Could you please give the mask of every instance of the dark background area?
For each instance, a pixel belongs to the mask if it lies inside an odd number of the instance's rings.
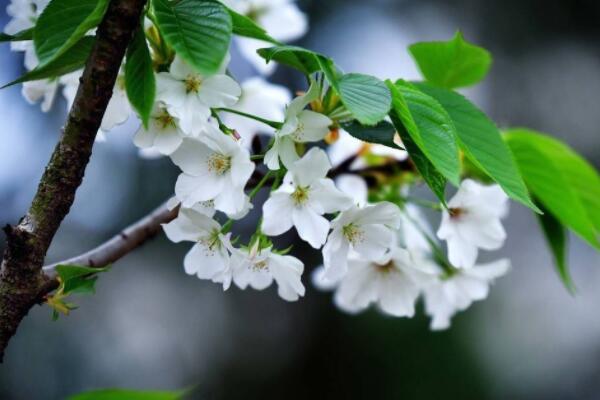
[[[388,318],[372,310],[354,317],[340,313],[331,302],[330,294],[314,291],[305,273],[306,297],[294,304],[279,299],[273,287],[263,292],[232,290],[224,293],[218,285],[186,276],[180,263],[189,245],[172,245],[162,236],[117,263],[112,271],[99,279],[96,296],[76,299],[81,308],[53,323],[48,307],[35,307],[19,329],[0,368],[0,399],[60,399],[83,390],[107,387],[174,389],[195,386],[195,399],[292,399],[319,398],[354,399],[600,399],[600,256],[575,237],[571,242],[570,261],[578,292],[571,297],[560,284],[533,215],[514,202],[506,225],[509,236],[503,251],[485,255],[488,260],[504,256],[512,258],[513,271],[494,286],[489,299],[456,316],[449,332],[430,332],[422,312],[412,320]],[[495,59],[490,75],[481,86],[466,92],[502,126],[527,126],[560,137],[600,168],[600,3],[593,1],[443,0],[366,1],[301,1],[301,7],[309,14],[311,31],[299,44],[329,54],[347,71],[371,73],[383,78],[418,79],[418,73],[405,47],[415,41],[449,38],[459,28],[469,40],[490,49]],[[88,250],[149,211],[171,194],[177,171],[168,160],[145,160],[138,158],[130,139],[138,124],[133,120],[109,134],[108,143],[98,143],[75,205],[56,238],[47,259],[50,263]],[[66,113],[62,98],[47,115],[24,101],[17,86],[0,91],[0,225],[14,222],[26,211]],[[0,45],[0,82],[7,82],[22,72],[21,56]],[[273,79],[294,89],[301,88],[301,79],[281,67]],[[297,243],[293,252],[305,260],[309,271],[318,263],[318,254]],[[234,56],[234,69],[246,76],[250,67]],[[6,0],[0,0],[0,26],[4,26]]]

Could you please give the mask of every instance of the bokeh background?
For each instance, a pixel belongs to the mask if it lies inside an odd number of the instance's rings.
[[[570,263],[578,291],[571,297],[560,284],[533,215],[514,202],[506,225],[509,235],[505,248],[492,256],[509,256],[514,270],[495,284],[489,299],[456,316],[449,332],[430,332],[421,311],[413,320],[387,318],[372,310],[357,316],[344,315],[333,307],[329,294],[314,291],[306,274],[307,296],[293,305],[280,300],[272,287],[264,292],[231,290],[224,294],[218,285],[186,276],[180,264],[188,246],[170,244],[162,236],[117,263],[112,271],[99,279],[96,296],[76,299],[81,308],[53,323],[48,307],[35,307],[19,329],[0,368],[0,399],[58,399],[83,390],[107,387],[174,389],[195,386],[194,399],[285,399],[316,398],[355,399],[600,399],[600,255],[573,236],[570,245]],[[299,2],[310,18],[311,31],[299,44],[330,54],[345,70],[375,74],[381,78],[419,78],[405,47],[414,41],[448,39],[457,28],[469,39],[491,50],[495,59],[490,75],[480,87],[467,93],[502,126],[528,126],[558,136],[600,168],[600,3],[592,0],[436,0],[317,0]],[[151,210],[171,194],[177,171],[167,160],[140,160],[130,140],[138,124],[133,120],[109,134],[109,142],[98,144],[73,208],[52,245],[47,261],[55,261],[86,251]],[[0,91],[0,225],[14,222],[25,212],[54,145],[66,111],[62,98],[47,115],[24,101],[17,86]],[[3,45],[0,49],[0,82],[5,83],[22,73],[22,59]],[[273,79],[296,90],[302,82],[293,72],[280,68]],[[299,244],[294,250],[313,268],[319,255]],[[250,66],[234,54],[234,70],[240,78],[252,74]],[[0,0],[0,27],[6,24],[5,0]],[[0,235],[0,251],[5,239]]]

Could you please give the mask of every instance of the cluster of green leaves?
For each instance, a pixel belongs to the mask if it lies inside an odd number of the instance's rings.
[[[542,228],[554,256],[560,277],[569,289],[574,288],[566,265],[566,229],[570,229],[596,248],[600,249],[600,177],[592,166],[565,145],[545,135],[521,129],[510,131],[503,135],[492,120],[475,105],[455,90],[479,83],[489,71],[492,59],[488,51],[465,41],[460,31],[450,41],[421,42],[410,46],[409,50],[423,75],[424,81],[408,83],[402,80],[381,82],[377,78],[359,74],[343,74],[329,57],[300,47],[279,45],[257,51],[267,62],[275,61],[293,68],[307,75],[322,73],[351,116],[350,120],[340,121],[340,125],[352,135],[366,142],[382,144],[395,148],[399,148],[398,135],[420,175],[444,206],[447,181],[456,186],[464,174],[476,171],[477,175],[500,185],[508,196],[533,210],[540,219]],[[388,115],[392,124],[384,120]]]
[[[69,296],[73,294],[95,294],[95,284],[97,280],[97,274],[108,270],[108,267],[100,268],[92,268],[84,266],[68,265],[58,265],[56,268],[57,278],[59,282],[59,288],[52,294],[47,297],[46,302],[53,310],[53,319],[57,320],[60,314],[68,315],[70,311],[78,307],[74,304],[66,301]]]

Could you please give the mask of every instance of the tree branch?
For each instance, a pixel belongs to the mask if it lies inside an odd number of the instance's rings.
[[[149,214],[126,228],[121,232],[99,246],[81,255],[56,263],[46,266],[43,269],[48,278],[54,278],[55,274],[54,270],[57,265],[79,265],[100,268],[112,263],[118,260],[140,246],[160,232],[162,224],[170,222],[177,216],[178,208],[169,211],[166,203],[164,203]]]
[[[91,155],[93,143],[112,93],[122,60],[135,29],[139,23],[145,0],[112,0],[98,29],[95,43],[81,78],[79,88],[61,137],[41,178],[37,192],[27,213],[20,221],[18,225],[5,227],[7,243],[0,270],[0,362],[3,358],[5,349],[21,321],[37,300],[40,288],[47,284],[47,279],[41,271],[46,252],[60,224],[69,211]]]

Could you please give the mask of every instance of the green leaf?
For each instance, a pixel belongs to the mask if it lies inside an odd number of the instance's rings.
[[[514,155],[526,183],[533,196],[537,198],[545,208],[557,218],[561,224],[568,227],[594,247],[600,250],[600,176],[588,162],[566,145],[555,139],[540,133],[524,129],[513,129],[506,133],[505,138]]]
[[[480,110],[462,95],[447,89],[434,87],[426,84],[416,84],[417,88],[437,100],[447,112],[453,121],[460,146],[470,160],[474,164],[500,185],[509,196],[537,212],[541,212],[531,200],[513,156],[494,123]]]
[[[409,50],[425,79],[434,85],[449,88],[454,88],[474,85],[485,77],[491,65],[492,57],[488,51],[465,41],[461,33],[457,32],[453,38],[449,41],[420,42],[410,46]]]
[[[122,389],[102,389],[100,390],[96,390],[75,395],[68,398],[68,400],[177,400],[182,398],[185,392],[181,391],[174,392],[172,391],[142,391]]]
[[[95,293],[95,283],[98,277],[94,274],[107,271],[110,267],[100,268],[93,268],[84,266],[66,265],[57,265],[56,271],[64,286],[63,293],[65,295],[73,293]]]
[[[261,57],[265,59],[267,63],[274,61],[294,68],[307,75],[320,71],[322,69],[321,64],[324,60],[328,60],[328,58],[320,54],[300,47],[294,46],[281,45],[257,50],[257,52]]]
[[[77,70],[83,67],[85,64],[96,39],[88,36],[83,38],[66,52],[59,57],[44,65],[40,65],[34,69],[28,72],[19,78],[3,86],[3,88],[19,83],[30,81],[45,79],[53,79],[60,76]]]
[[[244,15],[240,14],[229,8],[226,9],[230,15],[232,22],[232,30],[234,34],[276,44],[276,45],[280,44],[277,40],[268,35],[267,31],[257,24],[250,18]]]
[[[156,84],[152,60],[146,41],[144,31],[140,28],[136,32],[131,43],[128,47],[125,68],[125,82],[127,95],[129,100],[138,113],[142,121],[143,125],[147,128],[150,115],[153,106],[156,93]]]
[[[31,40],[33,39],[33,28],[28,28],[30,29],[23,30],[11,35],[4,33],[0,32],[0,42],[20,41]]]
[[[334,75],[332,72],[327,72],[326,75],[332,86],[338,93],[342,102],[348,111],[363,125],[375,125],[387,115],[390,109],[392,100],[390,92],[386,85],[380,80],[372,76],[354,73],[346,74],[342,75],[338,80],[329,77]]]
[[[390,112],[390,116],[395,127],[402,140],[405,147],[417,169],[427,184],[445,207],[446,205],[445,197],[444,195],[446,183],[446,179],[436,168],[416,143],[412,136],[411,131],[419,135],[419,129],[413,117],[405,100],[400,91],[389,79],[386,83],[390,90],[392,95],[392,107]]]
[[[212,74],[218,71],[228,51],[230,43],[232,30],[232,22],[231,17],[225,6],[216,1],[206,0],[182,0],[178,1],[160,0],[152,0],[159,29],[167,42],[177,53],[183,59],[199,72],[208,75]]]
[[[398,81],[395,85],[388,81],[388,86],[392,92],[394,98],[393,107],[403,124],[406,130],[416,145],[442,175],[457,187],[460,179],[460,164],[455,127],[450,117],[444,109],[435,99],[420,91],[403,81]]]
[[[34,43],[40,66],[43,66],[55,60],[81,40],[88,32],[99,24],[108,5],[108,0],[52,0],[43,11],[38,20],[34,29],[33,36]]]
[[[561,280],[569,292],[574,293],[575,289],[567,264],[567,233],[565,228],[555,216],[551,214],[548,210],[544,210],[544,215],[537,214],[539,222],[549,247],[553,255],[557,272]]]
[[[403,149],[393,140],[395,140],[397,133],[393,125],[386,121],[382,121],[374,126],[366,126],[362,125],[356,121],[342,124],[342,128],[348,132],[348,133],[356,138],[365,142],[385,145],[386,146],[397,149]]]

